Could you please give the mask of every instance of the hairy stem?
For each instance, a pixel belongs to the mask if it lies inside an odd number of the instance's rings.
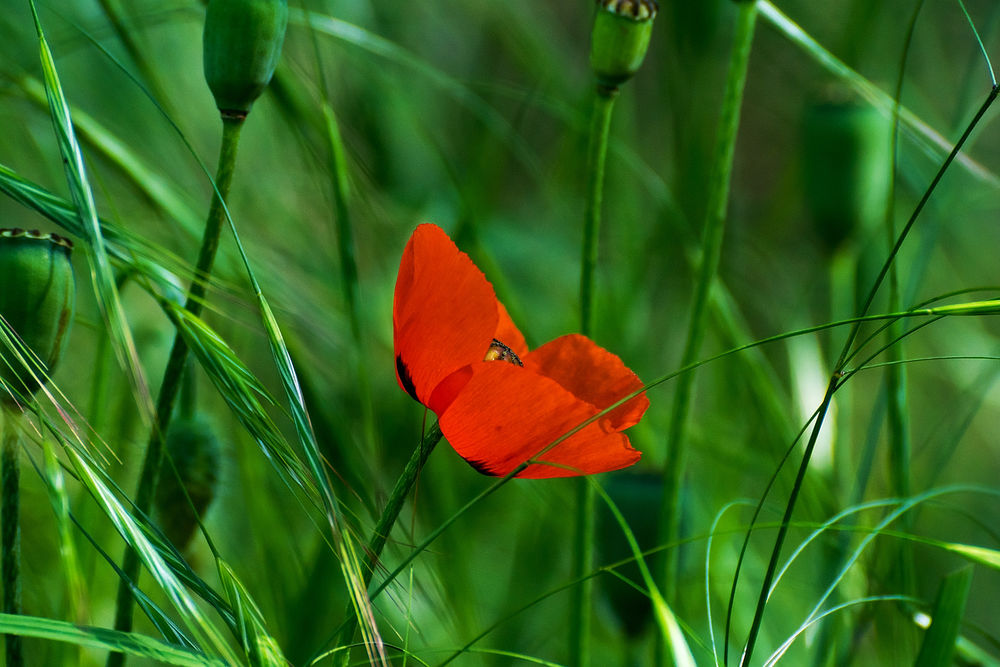
[[[592,336],[594,319],[594,275],[597,262],[604,180],[604,172],[611,118],[618,90],[598,85],[596,92],[589,131],[587,159],[587,194],[585,209],[580,288],[581,333],[586,336]],[[585,479],[577,479],[576,484],[576,509],[572,567],[573,577],[580,578],[594,568],[594,522],[595,492]],[[593,579],[585,578],[572,590],[570,630],[570,665],[584,667],[589,664],[589,644],[593,590]]]
[[[379,562],[382,551],[405,502],[430,454],[443,437],[440,428],[436,423],[417,446],[399,477],[375,526],[367,546],[367,567],[363,567],[364,587],[368,587]],[[355,608],[351,603],[345,613],[345,622],[337,636],[336,646],[341,647],[351,643],[358,626]],[[350,650],[345,650],[340,653],[341,665],[350,664]]]
[[[19,435],[17,422],[21,416],[4,404],[2,418],[2,458],[0,472],[0,503],[0,566],[3,582],[3,612],[7,614],[22,614],[20,573],[21,535],[19,517]],[[23,644],[21,636],[12,634],[4,634],[6,665],[10,667],[20,667],[24,665]]]
[[[210,206],[196,267],[195,277],[189,289],[184,308],[199,317],[203,309],[223,226],[227,218],[224,202],[228,195],[234,171],[243,119],[224,117],[222,139],[215,183],[217,189]],[[146,448],[135,499],[137,513],[148,516],[155,493],[163,457],[164,437],[169,425],[181,384],[188,356],[188,349],[179,329],[175,334],[156,405],[156,421]],[[126,544],[122,568],[124,575],[119,584],[114,629],[122,631],[131,631],[134,600],[130,584],[138,580],[140,563],[138,553]],[[107,662],[108,667],[117,667],[124,664],[125,653],[111,652]]]
[[[742,102],[757,13],[756,2],[741,2],[735,31],[716,143],[702,240],[701,259],[695,287],[681,367],[686,367],[697,360],[706,333],[710,288],[718,269],[723,241],[731,177]],[[666,445],[667,465],[664,476],[664,503],[661,516],[661,544],[674,545],[679,537],[681,495],[689,449],[686,432],[695,373],[685,373],[678,378]],[[679,549],[672,548],[665,552],[663,570],[664,594],[669,604],[675,600]]]

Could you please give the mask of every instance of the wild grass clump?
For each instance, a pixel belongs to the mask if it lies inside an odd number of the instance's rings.
[[[19,2],[0,19],[0,193],[0,237],[72,240],[56,271],[36,257],[29,270],[0,264],[0,400],[2,404],[1,625],[7,665],[423,664],[718,665],[1000,664],[997,416],[1000,162],[994,123],[1000,10],[986,2],[830,5],[794,0],[659,2],[350,3],[272,0]],[[47,274],[75,286],[75,308],[23,303]],[[50,332],[50,310],[68,313]]]

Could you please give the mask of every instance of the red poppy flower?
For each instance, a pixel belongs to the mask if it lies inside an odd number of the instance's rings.
[[[643,386],[640,380],[618,357],[580,335],[565,335],[529,352],[524,339],[483,274],[438,226],[424,223],[416,228],[404,251],[395,288],[393,316],[396,369],[400,387],[438,415],[441,430],[456,452],[483,474],[504,476],[576,426]],[[565,477],[616,470],[634,464],[641,456],[621,431],[637,423],[649,405],[645,395],[639,395],[580,430],[548,451],[516,476],[523,478]]]

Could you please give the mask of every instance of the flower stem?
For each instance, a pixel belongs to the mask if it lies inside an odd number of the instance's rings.
[[[439,425],[435,424],[422,440],[414,451],[398,479],[370,537],[366,550],[367,558],[367,567],[363,568],[364,586],[367,590],[377,566],[383,549],[402,508],[431,452],[442,438],[442,434]],[[337,637],[336,646],[340,647],[347,646],[353,639],[357,626],[357,617],[354,605],[350,603],[345,614],[345,621]],[[350,650],[340,651],[341,665],[350,664]]]
[[[718,269],[724,233],[729,191],[740,113],[757,13],[756,2],[740,2],[716,143],[703,232],[700,267],[695,286],[685,348],[680,366],[685,367],[696,361],[705,336],[710,288]],[[674,545],[679,535],[681,494],[689,449],[686,434],[690,402],[695,374],[689,371],[678,378],[666,445],[666,458],[664,500],[661,517],[661,544]],[[675,601],[678,564],[678,548],[671,548],[664,553],[664,594],[669,604]]]
[[[598,85],[596,92],[589,131],[587,159],[587,196],[585,208],[580,290],[581,334],[591,337],[594,327],[594,276],[597,260],[604,178],[604,172],[611,118],[618,89]],[[580,578],[594,569],[594,525],[595,491],[583,478],[576,480],[576,511],[572,577]],[[593,579],[585,578],[572,590],[570,632],[570,665],[581,667],[589,664],[589,644],[593,590]]]
[[[19,513],[19,438],[17,421],[21,416],[4,404],[2,418],[2,448],[0,478],[0,545],[0,566],[3,582],[3,612],[9,614],[21,614],[20,553],[21,549]],[[10,667],[20,667],[24,665],[23,644],[20,635],[4,634],[6,665]]]
[[[195,277],[190,287],[184,307],[196,317],[202,312],[222,229],[227,218],[224,202],[228,195],[234,171],[243,119],[223,117],[223,131],[215,183],[217,189],[210,206],[196,267]],[[157,422],[151,432],[147,446],[135,498],[136,513],[148,515],[155,493],[162,461],[165,434],[169,425],[188,357],[188,348],[179,330],[175,334],[156,405]],[[131,631],[134,600],[129,583],[137,581],[140,564],[138,553],[126,544],[122,569],[124,574],[119,583],[114,629],[122,631]],[[107,661],[108,667],[117,667],[124,664],[125,653],[111,652]]]
[[[587,161],[588,180],[586,205],[584,216],[584,229],[580,289],[581,325],[581,334],[588,336],[592,335],[594,319],[593,309],[594,274],[598,256],[598,245],[603,195],[604,172],[611,117],[618,89],[599,88],[595,97],[589,131]]]

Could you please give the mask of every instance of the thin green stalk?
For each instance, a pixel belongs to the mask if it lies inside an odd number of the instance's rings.
[[[367,590],[376,569],[383,549],[402,508],[431,452],[442,438],[441,429],[436,423],[422,440],[411,456],[395,485],[370,537],[366,552],[367,556],[367,566],[362,570],[364,586]],[[352,641],[357,628],[357,619],[356,610],[352,602],[348,607],[345,614],[345,622],[337,636],[336,646],[341,647],[348,646]],[[350,664],[350,650],[344,650],[339,655],[341,665]]]
[[[588,336],[592,335],[594,322],[593,307],[594,275],[598,257],[598,246],[603,196],[604,173],[611,118],[616,97],[618,93],[617,89],[598,88],[595,96],[589,131],[587,161],[587,196],[584,215],[584,230],[580,287],[581,333]]]
[[[586,336],[592,335],[594,319],[594,275],[597,262],[605,163],[612,113],[618,89],[597,85],[589,131],[587,161],[587,196],[585,208],[580,289],[581,333]],[[576,481],[576,509],[572,575],[577,578],[594,569],[595,491],[582,477]],[[570,643],[570,665],[583,667],[589,664],[589,644],[593,590],[593,579],[584,579],[573,589],[571,597]]]
[[[18,615],[22,613],[21,602],[20,558],[21,547],[19,513],[19,434],[17,422],[21,416],[5,404],[2,413],[2,448],[0,478],[0,545],[0,566],[3,583],[3,613]],[[20,635],[4,634],[6,663],[7,667],[20,667],[24,665],[23,644]]]
[[[911,446],[905,365],[898,363],[904,359],[903,321],[891,322],[886,330],[887,360],[890,364],[886,369],[888,446],[891,489],[896,497],[906,499],[911,495]],[[896,102],[892,138],[892,154],[895,155],[899,139],[900,100],[913,36],[924,2],[920,0],[913,9],[904,43],[895,91]],[[915,576],[912,546],[904,540],[896,544],[896,565],[893,569],[892,591],[911,596],[915,591]],[[889,310],[897,310],[901,301],[897,263],[892,263],[887,274]],[[887,247],[892,247],[896,237],[892,191],[891,187],[885,220]],[[901,519],[901,529],[908,533],[913,527],[913,515],[907,512]],[[908,623],[903,631],[907,634],[898,638],[902,643],[916,636],[913,627]]]
[[[762,582],[755,612],[741,662],[742,666],[749,665],[756,642],[779,558],[789,524],[811,456],[816,437],[825,420],[830,401],[841,381],[840,375],[846,367],[853,345],[859,334],[862,320],[869,318],[868,312],[899,251],[920,214],[946,172],[959,154],[972,132],[1000,94],[1000,86],[994,85],[984,101],[940,167],[898,235],[892,248],[870,290],[850,331],[832,377],[822,404],[818,412],[812,434],[803,456],[796,479],[790,494],[782,524],[779,528],[766,572]]]
[[[350,189],[346,157],[337,119],[329,103],[324,103],[323,108],[327,137],[330,144],[330,166],[336,215],[336,229],[340,262],[340,279],[356,349],[355,375],[357,379],[365,441],[370,451],[377,451],[377,432],[371,384],[365,359],[365,339],[358,304],[358,273],[354,244],[352,220],[348,204]]]
[[[724,233],[730,183],[741,108],[757,14],[756,1],[740,3],[715,149],[702,242],[702,255],[694,292],[686,342],[681,363],[683,368],[696,361],[705,337],[710,289],[718,269]],[[661,544],[677,543],[680,521],[680,500],[689,448],[686,435],[690,403],[695,373],[686,373],[678,379],[666,445],[666,459],[664,501],[661,517]],[[669,605],[675,601],[679,548],[667,550],[664,557],[664,594]]]
[[[227,217],[224,202],[228,195],[235,167],[240,134],[243,124],[243,118],[223,117],[223,131],[218,166],[215,181],[216,191],[210,206],[196,268],[195,277],[188,291],[185,308],[196,317],[202,312],[222,229]],[[148,516],[156,488],[163,455],[164,437],[169,425],[188,357],[188,348],[179,329],[175,334],[156,405],[156,423],[151,431],[145,454],[135,498],[135,510]],[[124,574],[119,583],[115,622],[115,630],[131,631],[134,600],[130,586],[138,580],[140,563],[138,552],[126,545],[122,569]],[[107,667],[118,667],[124,663],[125,654],[112,652],[107,659]]]

